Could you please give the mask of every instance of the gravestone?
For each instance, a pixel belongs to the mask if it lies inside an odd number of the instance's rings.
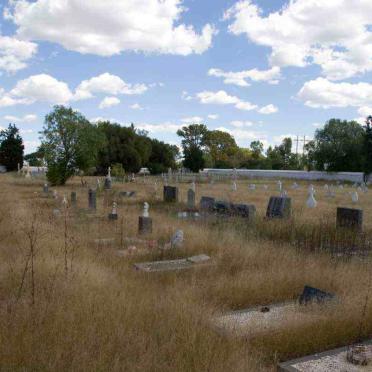
[[[305,286],[301,295],[299,299],[299,303],[302,305],[306,305],[313,302],[322,303],[331,300],[335,298],[335,295],[310,286]]]
[[[143,235],[152,233],[152,219],[153,218],[149,217],[149,205],[146,201],[144,204],[144,206],[143,215],[139,217],[139,224],[138,231],[139,235]]]
[[[232,211],[230,203],[222,200],[218,200],[216,201],[215,201],[213,209],[217,214],[222,215],[230,215]]]
[[[342,227],[353,228],[358,230],[362,230],[363,220],[363,210],[358,209],[344,208],[338,207],[337,210],[337,216],[336,223],[337,227]]]
[[[90,189],[89,188],[88,195],[88,208],[91,210],[96,210],[96,192],[94,190]]]
[[[194,209],[195,207],[195,191],[191,189],[189,189],[187,195],[187,205],[188,209]]]
[[[71,197],[71,204],[74,208],[77,204],[77,195],[75,191],[72,191],[71,194],[70,199]]]
[[[358,202],[359,198],[358,192],[356,191],[355,191],[351,193],[351,197],[352,201],[354,204]]]
[[[49,187],[47,183],[45,183],[43,187],[43,192],[45,196],[48,196],[49,192]]]
[[[266,217],[269,218],[289,218],[291,215],[291,198],[285,197],[271,197],[267,208]]]
[[[111,213],[108,216],[109,220],[112,221],[118,220],[117,207],[116,201],[115,203],[114,201]]]
[[[112,182],[111,178],[107,177],[105,179],[104,186],[105,190],[110,190],[112,187]]]
[[[306,204],[307,207],[312,209],[315,208],[316,208],[317,204],[317,200],[316,202],[314,195],[314,190],[310,190],[312,191],[309,191],[309,194]]]
[[[232,207],[234,215],[240,217],[246,218],[250,220],[252,220],[255,218],[256,210],[255,206],[254,205],[242,204],[233,204]]]
[[[200,201],[200,211],[205,212],[212,212],[214,208],[215,202],[215,198],[203,196]]]
[[[176,187],[168,186],[164,186],[163,191],[163,198],[164,202],[174,203],[178,202],[178,188]]]
[[[184,234],[182,230],[177,230],[173,236],[172,235],[171,242],[171,248],[182,248],[184,239]]]

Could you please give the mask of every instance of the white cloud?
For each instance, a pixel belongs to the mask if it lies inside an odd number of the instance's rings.
[[[330,80],[338,80],[354,76],[361,73],[372,71],[372,42],[372,31],[371,27],[372,2],[368,0],[355,0],[351,1],[343,0],[302,0],[290,1],[279,11],[264,15],[262,10],[250,0],[240,0],[226,12],[224,18],[233,22],[229,25],[229,31],[236,35],[245,34],[250,41],[271,48],[270,63],[274,66],[294,66],[303,67],[309,64],[316,64],[321,66],[323,74]]]
[[[194,98],[190,95],[189,95],[187,91],[182,91],[181,96],[182,99],[188,101],[192,100]]]
[[[82,81],[77,88],[75,94],[74,99],[79,100],[91,98],[93,97],[95,93],[100,93],[114,95],[122,94],[129,95],[141,94],[145,92],[149,88],[144,84],[129,84],[124,81],[119,77],[106,72],[100,75],[87,80]]]
[[[40,102],[64,104],[71,100],[73,96],[67,84],[58,80],[51,76],[46,74],[40,74],[31,76],[23,80],[18,81],[14,88],[10,92],[6,93],[2,92],[2,96],[0,98],[0,107],[12,106],[18,104],[31,104],[38,101]]]
[[[31,59],[35,55],[37,51],[37,45],[34,43],[17,39],[13,37],[5,36],[0,35],[0,69],[10,73],[14,73],[18,71],[27,67],[27,61]]]
[[[134,110],[144,110],[144,109],[140,104],[136,103],[129,106],[129,107]]]
[[[372,106],[372,84],[366,83],[357,83],[353,84],[344,82],[340,83],[335,83],[323,78],[317,78],[316,80],[312,80],[305,83],[297,95],[307,106],[315,108],[347,107],[356,107],[360,108]]]
[[[248,80],[257,82],[262,80],[271,84],[277,84],[278,80],[281,76],[279,67],[273,67],[268,70],[262,70],[254,69],[237,72],[225,72],[220,69],[213,68],[208,71],[208,75],[216,77],[222,77],[225,84],[231,84],[243,87],[251,86]]]
[[[260,113],[265,114],[269,114],[279,111],[275,106],[271,104],[260,108],[258,106],[247,101],[244,101],[239,98],[235,96],[231,96],[223,90],[215,92],[209,91],[205,91],[197,93],[196,96],[200,103],[205,104],[230,105],[234,105],[237,109],[246,111],[250,111],[255,110]]]
[[[244,121],[234,120],[236,121],[232,121],[231,120],[230,125],[237,128],[250,127],[254,125],[254,123],[249,121]]]
[[[367,106],[360,107],[358,110],[358,114],[362,116],[363,118],[364,116],[364,122],[366,117],[367,119],[367,117],[372,115],[372,103],[371,101],[371,106],[367,107]]]
[[[320,128],[325,124],[319,123],[313,123],[312,126],[316,128]]]
[[[207,117],[212,120],[217,120],[219,117],[219,115],[215,114],[209,114]]]
[[[203,27],[201,33],[197,33],[191,25],[186,25],[180,22],[181,16],[186,9],[182,4],[182,0],[127,0],[123,1],[113,0],[65,0],[61,1],[49,0],[38,0],[34,1],[22,0],[13,0],[5,13],[7,19],[11,20],[18,26],[17,34],[24,38],[32,40],[42,40],[62,44],[66,49],[76,51],[84,54],[89,53],[104,56],[119,54],[124,51],[138,51],[170,54],[187,55],[194,53],[201,54],[211,46],[213,36],[216,32],[212,26],[207,24]]]
[[[205,120],[201,117],[197,116],[192,116],[194,117],[190,117],[182,118],[181,121],[182,123],[189,124],[193,124],[197,123],[198,124],[203,122]]]
[[[8,121],[9,122],[14,123],[25,122],[23,123],[33,122],[37,120],[37,115],[31,114],[27,114],[29,115],[25,115],[22,117],[20,117],[9,115],[4,116],[4,120]]]
[[[120,104],[120,99],[119,99],[116,97],[106,97],[100,102],[99,107],[101,109],[109,108],[117,105]]]
[[[261,141],[264,145],[265,149],[268,145],[267,135],[265,133],[257,132],[252,130],[248,130],[243,128],[239,128],[231,129],[224,127],[220,127],[216,129],[222,131],[223,131],[228,133],[232,135],[235,139],[238,145],[241,146],[247,146],[253,141],[257,140]]]
[[[20,133],[24,135],[25,134],[30,134],[34,133],[34,130],[30,129],[20,129]]]
[[[40,141],[35,140],[33,141],[24,141],[25,151],[26,154],[28,154],[36,151],[37,149],[40,145],[41,144]]]
[[[272,104],[268,104],[270,105],[265,106],[258,110],[259,113],[269,115],[267,114],[272,114],[278,112],[278,108]]]
[[[171,122],[163,122],[165,123],[153,124],[145,123],[135,124],[136,128],[143,130],[145,130],[151,133],[176,133],[179,128],[183,127],[179,124],[175,124]]]

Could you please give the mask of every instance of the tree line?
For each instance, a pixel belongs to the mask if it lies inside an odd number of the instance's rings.
[[[63,184],[72,176],[78,172],[90,175],[105,175],[110,165],[116,174],[135,173],[145,166],[154,174],[165,172],[170,168],[174,169],[181,166],[195,172],[205,168],[233,168],[289,170],[317,170],[333,172],[342,171],[360,171],[366,174],[372,173],[372,116],[368,117],[364,126],[354,121],[331,119],[320,129],[316,131],[314,139],[304,146],[304,154],[295,154],[292,150],[292,138],[284,138],[280,145],[269,146],[265,152],[263,143],[257,140],[251,142],[249,148],[240,148],[231,134],[218,130],[210,130],[203,124],[190,124],[179,129],[176,134],[181,138],[182,159],[178,147],[149,137],[147,132],[136,128],[133,124],[126,127],[119,124],[103,121],[93,124],[79,112],[65,106],[55,106],[51,112],[46,115],[43,128],[40,133],[41,144],[36,152],[24,156],[24,145],[18,129],[13,123],[7,129],[0,131],[0,164],[6,166],[9,171],[13,171],[23,164],[23,159],[33,166],[48,166],[47,179],[54,185]]]

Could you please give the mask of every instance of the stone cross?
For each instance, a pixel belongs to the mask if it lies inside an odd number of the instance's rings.
[[[232,191],[237,191],[237,185],[235,181],[232,183]]]
[[[65,194],[62,201],[62,204],[64,206],[62,207],[67,208],[68,202]]]

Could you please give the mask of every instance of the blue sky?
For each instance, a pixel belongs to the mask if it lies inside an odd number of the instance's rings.
[[[9,122],[15,122],[22,132],[28,153],[36,148],[45,115],[57,104],[68,105],[80,111],[90,120],[109,119],[127,125],[133,123],[138,127],[149,131],[149,135],[171,143],[179,143],[175,132],[180,126],[194,122],[203,122],[211,129],[222,129],[234,135],[239,145],[247,148],[252,140],[262,140],[266,146],[279,143],[284,136],[313,136],[315,130],[331,117],[362,120],[372,109],[372,2],[364,0],[292,0],[245,0],[239,1],[203,0],[39,0],[1,0],[0,57],[0,127],[6,127]]]

